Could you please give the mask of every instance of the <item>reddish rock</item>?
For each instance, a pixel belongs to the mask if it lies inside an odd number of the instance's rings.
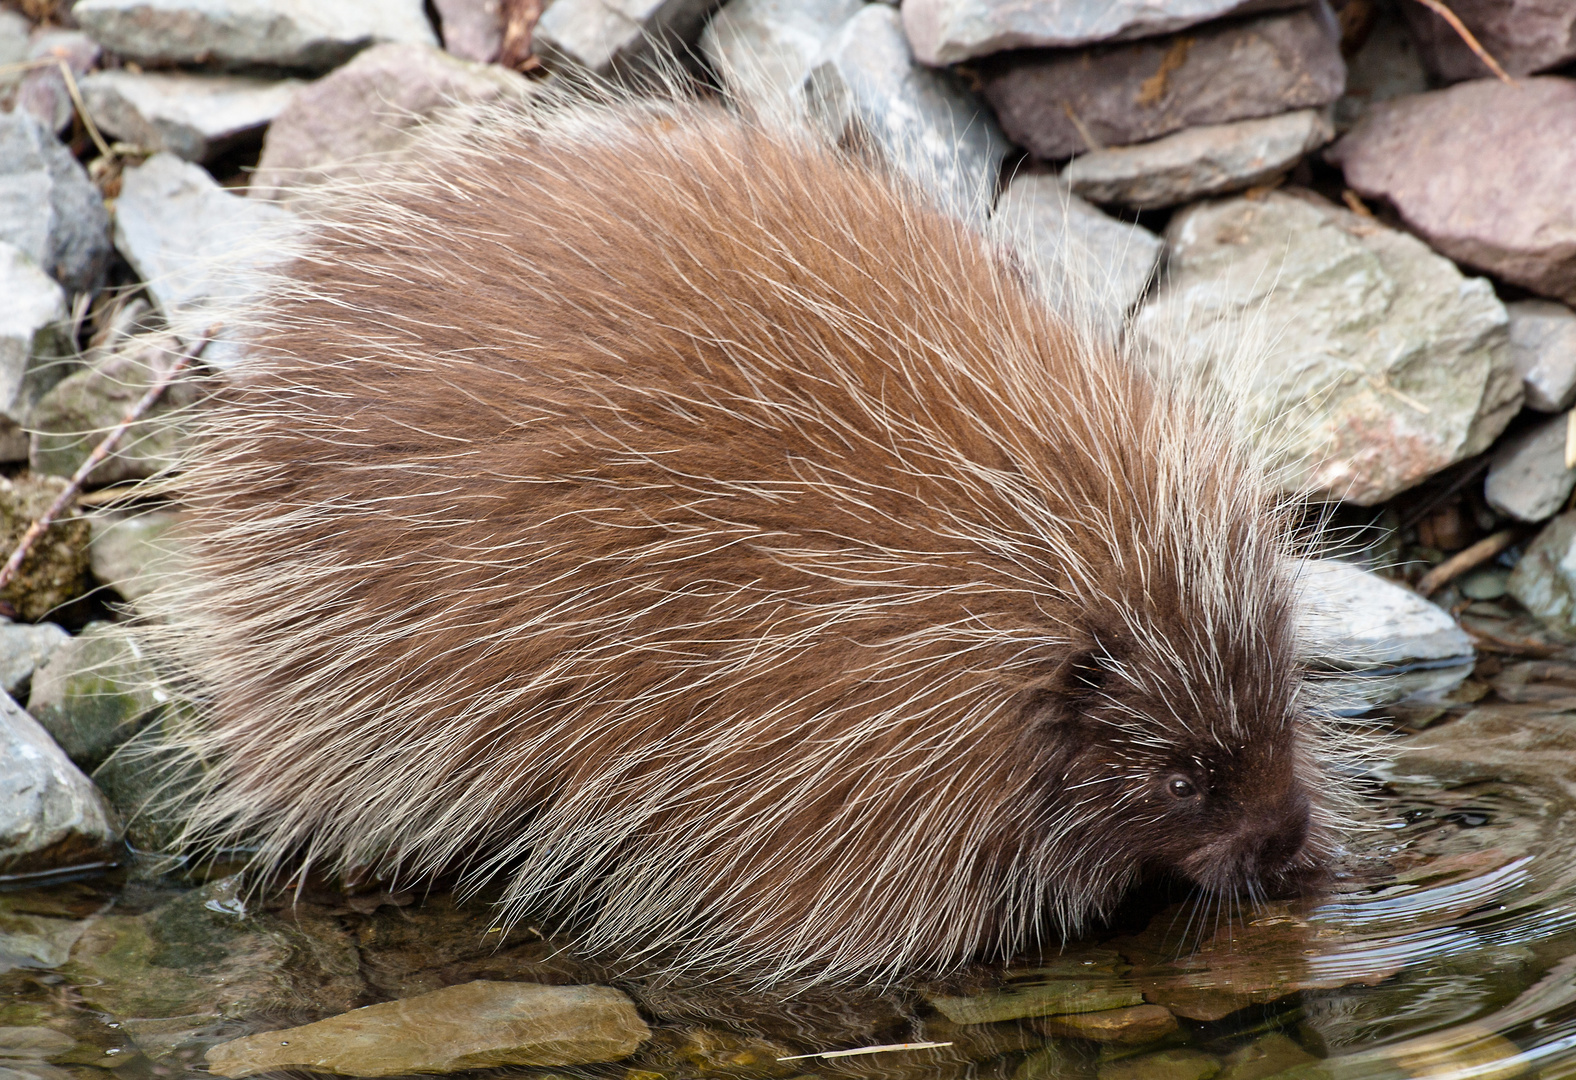
[[[501,12],[503,0],[433,0],[441,23],[441,33],[445,51],[462,59],[486,63],[495,62],[501,49],[503,32]]]
[[[1576,5],[1567,0],[1449,0],[1453,12],[1505,70],[1516,77],[1548,70],[1576,58]],[[1409,25],[1423,63],[1437,80],[1453,82],[1490,76],[1489,69],[1442,18],[1414,0],[1406,0],[1400,5]]]
[[[1434,248],[1455,260],[1546,296],[1576,302],[1576,134],[1576,80],[1545,76],[1528,79],[1513,87],[1492,79],[1468,82],[1440,91],[1410,96],[1377,105],[1326,156],[1344,168],[1347,183],[1363,196],[1390,201],[1408,225]]]
[[[1346,74],[1335,27],[1312,9],[1212,25],[1169,36],[1075,50],[1030,50],[998,54],[980,61],[977,68],[982,88],[1008,136],[1040,158],[1053,160],[1089,150],[1150,140],[1184,128],[1264,116],[1331,103],[1341,94]]]

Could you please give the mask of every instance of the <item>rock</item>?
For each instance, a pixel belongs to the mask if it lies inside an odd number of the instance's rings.
[[[77,0],[71,11],[78,24],[107,49],[127,59],[155,64],[214,64],[224,67],[255,66],[325,70],[341,63],[369,44],[380,42],[438,43],[419,0],[337,0],[329,5],[311,0]]]
[[[99,622],[91,624],[80,635],[62,644],[34,674],[29,710],[77,766],[89,772],[97,768],[117,749],[151,721],[169,699],[169,693],[160,686],[156,669],[135,636],[122,624]]]
[[[1109,217],[1066,190],[1057,177],[1041,174],[1019,174],[1001,196],[992,218],[992,229],[1025,264],[1048,302],[1065,316],[1115,337],[1125,318],[1147,290],[1164,249],[1161,239],[1142,227]]]
[[[1271,117],[1187,129],[1152,142],[1092,151],[1074,158],[1060,174],[1074,193],[1098,203],[1118,204],[1139,209],[1161,208],[1254,186],[1281,176],[1307,154],[1334,137],[1333,125],[1324,110],[1306,109]]]
[[[304,907],[287,907],[281,915],[251,910],[236,879],[226,878],[186,892],[138,916],[111,911],[92,922],[72,949],[70,961],[60,969],[88,1007],[105,1013],[134,1038],[138,1050],[154,1061],[167,1060],[201,1068],[203,1051],[272,1017],[343,1011],[365,994],[353,945],[339,921]]]
[[[663,47],[680,53],[694,44],[710,11],[716,6],[715,0],[555,0],[537,22],[533,36],[533,50],[552,66],[604,77],[639,65],[654,58],[654,48]]]
[[[33,472],[70,477],[87,458],[106,431],[118,424],[130,409],[178,357],[182,344],[164,333],[135,338],[121,348],[93,358],[90,367],[71,374],[42,395],[31,410],[29,462]],[[191,376],[173,381],[152,408],[122,436],[112,453],[90,471],[84,485],[90,487],[149,477],[175,465],[182,440],[194,410],[206,399],[201,379]]]
[[[1487,569],[1478,569],[1465,575],[1456,582],[1458,591],[1468,599],[1487,601],[1496,600],[1507,595],[1509,570],[1502,567],[1492,567]]]
[[[7,696],[0,695],[0,760],[6,764],[0,771],[0,874],[14,875],[110,861],[119,838],[114,815],[90,781],[75,767],[42,727]]]
[[[179,573],[181,558],[171,531],[181,520],[179,514],[165,511],[142,511],[137,513],[105,512],[90,515],[92,538],[90,548],[90,564],[94,577],[102,583],[110,586],[128,600],[137,601]]]
[[[1450,9],[1505,71],[1516,77],[1549,70],[1576,59],[1576,9],[1567,4],[1542,0],[1451,0]],[[1445,20],[1416,2],[1400,5],[1414,37],[1423,64],[1438,82],[1447,83],[1490,77],[1492,73]]]
[[[1311,1064],[1319,1060],[1289,1037],[1279,1032],[1271,1032],[1227,1055],[1219,1080],[1263,1080],[1294,1067]]]
[[[940,66],[1008,50],[1030,48],[1062,48],[1161,35],[1240,12],[1298,6],[1299,0],[1213,0],[1075,0],[1065,3],[1035,4],[1001,0],[907,0],[902,7],[904,26],[917,58],[927,65]]]
[[[27,111],[0,113],[0,240],[18,247],[69,291],[83,291],[95,287],[103,275],[110,255],[108,216],[99,195],[81,165],[66,148]]]
[[[1034,50],[996,54],[976,64],[983,94],[993,107],[1007,136],[1041,159],[1056,159],[1105,147],[1147,141],[1185,128],[1274,115],[1298,109],[1323,107],[1341,96],[1345,73],[1334,28],[1315,11],[1306,10],[1212,25],[1179,35],[1077,50]]]
[[[868,4],[841,27],[811,69],[801,89],[808,114],[824,132],[844,145],[872,150],[905,175],[926,188],[947,208],[962,217],[982,221],[988,211],[1008,146],[983,105],[948,74],[916,66],[904,37],[898,12],[882,4]]]
[[[15,576],[0,592],[0,598],[9,601],[25,621],[36,622],[48,616],[55,608],[83,594],[89,586],[87,552],[89,529],[86,520],[67,516],[56,520],[34,543]],[[13,479],[0,478],[0,548],[12,552],[25,531],[64,491],[67,483],[59,478],[32,476],[24,473]]]
[[[385,157],[407,146],[414,128],[448,105],[522,98],[531,91],[524,77],[499,67],[465,62],[433,48],[414,45],[383,45],[365,51],[344,67],[298,91],[269,127],[259,165],[250,182],[252,198],[287,201],[304,186],[331,177],[353,173],[363,159]]]
[[[1523,378],[1526,406],[1541,412],[1563,412],[1576,402],[1576,313],[1564,305],[1550,301],[1528,300],[1508,303],[1506,307],[1510,320],[1511,360]]]
[[[14,69],[6,70],[27,60],[32,26],[29,20],[18,12],[0,8],[0,93],[6,93],[21,81],[23,71]]]
[[[1502,514],[1524,522],[1542,522],[1559,511],[1576,485],[1576,470],[1566,469],[1565,462],[1567,420],[1563,415],[1543,421],[1503,443],[1496,451],[1485,482],[1485,498],[1492,508]]]
[[[839,27],[864,7],[862,0],[730,0],[708,22],[700,38],[700,50],[719,75],[726,89],[737,100],[768,114],[792,110],[798,99],[797,91],[809,69]]]
[[[24,457],[28,437],[23,427],[35,402],[50,386],[72,369],[69,358],[73,352],[66,321],[68,314],[64,291],[19,248],[0,240],[0,296],[7,298],[0,310],[0,460],[13,461]]]
[[[1200,1051],[1188,1049],[1170,1049],[1140,1056],[1104,1062],[1098,1066],[1097,1080],[1209,1080],[1222,1071],[1221,1059]]]
[[[1176,1018],[1166,1009],[1157,1005],[1144,1004],[1118,1009],[1041,1018],[1034,1020],[1034,1026],[1045,1035],[1058,1038],[1076,1038],[1105,1043],[1133,1045],[1155,1041],[1175,1033],[1179,1028]]]
[[[963,996],[948,994],[925,994],[926,1000],[951,1022],[966,1025],[986,1024],[1027,1018],[1101,1012],[1144,1005],[1143,994],[1133,983],[1115,974],[1120,957],[1108,949],[1084,947],[1066,952],[1043,967],[1015,972],[1016,977],[1000,989]]]
[[[31,114],[45,127],[59,135],[71,124],[75,109],[65,78],[57,64],[31,69],[23,76],[17,96],[17,109]],[[79,31],[52,29],[35,33],[29,49],[29,60],[47,57],[64,60],[75,76],[79,78],[98,63],[101,51],[96,43]]]
[[[1277,190],[1260,199],[1235,198],[1189,206],[1174,214],[1166,234],[1170,252],[1166,278],[1136,319],[1137,332],[1156,343],[1233,341],[1256,321],[1279,334],[1257,371],[1232,371],[1271,450],[1285,462],[1290,487],[1371,506],[1486,448],[1515,414],[1521,402],[1520,381],[1510,363],[1504,308],[1484,279],[1469,279],[1413,237],[1329,204],[1311,193]]]
[[[1357,712],[1405,698],[1438,697],[1450,691],[1470,674],[1475,660],[1474,643],[1447,612],[1400,585],[1347,563],[1331,560],[1305,560],[1298,571],[1302,610],[1299,622],[1305,661],[1311,670],[1323,673],[1314,683],[1338,712]]]
[[[89,73],[79,83],[89,114],[104,133],[149,151],[167,151],[190,161],[207,161],[249,137],[258,134],[278,114],[301,83],[295,80],[274,80],[181,73],[141,73],[120,69]]]
[[[475,981],[396,1001],[364,1007],[317,1023],[250,1036],[212,1048],[206,1056],[211,1071],[226,1077],[244,1077],[290,1067],[364,1077],[516,1066],[555,1066],[615,1061],[628,1056],[652,1034],[626,994],[606,986],[550,986],[538,983]]]
[[[1364,42],[1347,60],[1347,75],[1345,92],[1335,105],[1334,113],[1338,130],[1344,132],[1373,104],[1405,95],[1420,93],[1429,89],[1428,77],[1417,54],[1416,47],[1399,12],[1389,5],[1379,5],[1371,28]]]
[[[1530,612],[1554,628],[1569,633],[1576,633],[1576,510],[1554,517],[1530,544],[1514,568],[1507,583],[1509,593]]]
[[[1409,226],[1444,255],[1540,294],[1576,303],[1576,216],[1567,211],[1576,201],[1576,80],[1538,76],[1511,87],[1492,79],[1463,83],[1445,90],[1397,99],[1377,105],[1325,155],[1343,167],[1347,184],[1364,196],[1389,201]]]
[[[242,198],[225,191],[201,168],[164,152],[124,172],[116,207],[115,244],[144,281],[175,335],[185,341],[197,341],[225,305],[239,302],[260,286],[260,274],[275,261],[295,218],[286,210],[260,201]],[[221,368],[235,362],[236,350],[222,337],[204,352],[204,362]]]
[[[26,701],[35,669],[46,661],[60,645],[70,639],[70,635],[55,623],[19,624],[0,619],[0,688],[17,701]]]
[[[444,51],[461,59],[482,63],[490,63],[497,60],[502,45],[503,27],[501,12],[501,0],[433,0],[439,18]]]

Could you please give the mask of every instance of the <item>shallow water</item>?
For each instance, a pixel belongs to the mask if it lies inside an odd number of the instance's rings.
[[[653,1038],[622,1062],[573,1068],[493,1070],[498,1076],[673,1077],[1066,1077],[1072,1080],[1334,1080],[1413,1077],[1576,1078],[1576,716],[1537,705],[1481,704],[1401,739],[1395,760],[1365,779],[1371,796],[1332,889],[1322,898],[1240,912],[1202,911],[1186,901],[1096,941],[1003,970],[975,970],[947,983],[872,991],[822,990],[794,997],[748,992],[731,983],[679,986],[641,980],[578,957],[527,929],[504,935],[488,927],[486,906],[457,907],[448,896],[325,893],[249,906],[229,878],[136,880],[136,873],[0,892],[0,1080],[176,1077],[203,1072],[202,1053],[216,1043],[474,979],[612,983],[630,994],[653,1029]],[[799,1056],[916,1041],[942,1045],[831,1058]]]

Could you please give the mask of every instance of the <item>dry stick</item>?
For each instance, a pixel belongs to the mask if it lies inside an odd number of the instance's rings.
[[[1505,529],[1471,545],[1427,572],[1417,583],[1416,590],[1420,595],[1427,597],[1454,578],[1503,552],[1515,542],[1520,530]]]
[[[71,477],[66,487],[45,512],[30,525],[0,572],[0,589],[5,588],[12,580],[34,544],[72,500],[91,471],[111,453],[127,431],[154,403],[163,392],[188,365],[200,357],[219,329],[217,324],[208,328],[196,345],[183,352],[128,411],[120,423],[105,436]]]
[[[0,65],[0,74],[16,71],[26,71],[55,65],[60,69],[73,105],[87,132],[102,156],[112,160],[115,155],[89,114],[73,72],[65,59],[56,56],[39,58],[34,60]]]
[[[1508,75],[1500,65],[1457,16],[1442,0],[1415,0],[1442,18],[1462,40],[1485,64],[1495,76],[1505,83],[1512,86],[1518,85],[1514,79]]]

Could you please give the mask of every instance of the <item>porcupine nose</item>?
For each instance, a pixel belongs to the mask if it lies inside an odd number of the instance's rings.
[[[1247,860],[1261,880],[1269,881],[1287,876],[1298,863],[1309,836],[1311,820],[1310,800],[1305,794],[1299,793],[1287,799],[1278,810],[1269,828],[1258,833]]]

